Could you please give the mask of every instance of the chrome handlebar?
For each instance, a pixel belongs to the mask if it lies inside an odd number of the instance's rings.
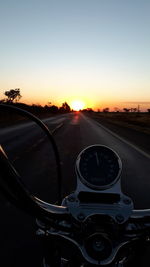
[[[46,136],[47,136],[52,146],[54,153],[56,162],[57,170],[57,174],[58,192],[58,203],[61,204],[61,181],[62,183],[61,168],[60,159],[58,149],[55,141],[50,131],[46,125],[38,118],[29,112],[25,110],[19,108],[11,105],[1,104],[0,105],[0,110],[4,111],[8,110],[6,111],[14,112],[31,120],[37,124],[44,132]]]
[[[9,161],[6,155],[1,146],[0,147],[0,191],[13,203],[18,207],[24,210],[33,216],[34,216],[45,221],[48,221],[52,219],[57,219],[59,218],[60,220],[65,219],[69,217],[69,213],[66,207],[54,205],[44,202],[34,196],[30,194],[21,181],[19,175]]]
[[[144,209],[142,210],[133,210],[132,214],[130,218],[130,219],[141,220],[147,222],[145,221],[149,221],[150,223],[150,209]]]
[[[71,216],[67,208],[68,207],[53,205],[45,202],[30,194],[21,181],[19,175],[9,161],[6,155],[1,146],[0,147],[0,163],[1,167],[0,178],[0,189],[3,194],[12,202],[18,207],[24,210],[33,216],[34,216],[44,221],[49,221],[57,219],[58,220],[62,220],[69,219],[72,217]],[[150,222],[150,209],[146,209],[144,210],[133,210],[132,214],[129,218],[134,221],[139,221]]]
[[[58,219],[62,220],[67,218],[70,219],[71,215],[66,207],[54,205],[44,202],[41,200],[30,194],[24,185],[21,181],[19,175],[9,161],[6,155],[1,146],[0,147],[0,191],[13,203],[18,207],[24,210],[38,218],[44,220],[48,221],[54,219]],[[21,115],[23,115],[30,119],[31,119],[41,127],[51,142],[55,153],[58,175],[58,197],[59,205],[61,202],[61,171],[59,155],[57,147],[55,142],[49,130],[42,121],[35,116],[29,112],[16,107],[10,105],[0,104],[0,108],[3,110],[7,109],[8,110],[13,111]],[[130,219],[134,221],[135,220],[140,221],[150,222],[150,209],[143,210],[133,210]]]

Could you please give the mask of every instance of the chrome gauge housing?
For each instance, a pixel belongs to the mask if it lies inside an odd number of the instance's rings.
[[[81,182],[82,183],[88,187],[95,190],[102,190],[107,189],[113,186],[119,180],[122,169],[122,163],[120,158],[116,152],[106,146],[102,145],[92,145],[83,150],[82,150],[77,159],[76,164],[76,171],[79,178]]]

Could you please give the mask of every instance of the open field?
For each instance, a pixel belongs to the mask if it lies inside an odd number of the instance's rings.
[[[102,121],[104,121],[104,120],[108,122],[129,128],[145,133],[150,134],[150,113],[132,113],[118,112],[120,113],[114,112],[110,112],[106,113],[95,113],[91,114],[91,116]]]
[[[32,105],[32,106],[24,104],[25,103],[11,103],[12,108],[13,107],[20,108],[30,113],[43,120],[43,119],[50,118],[57,115],[61,115],[69,112],[70,110],[69,111],[63,107],[58,108],[58,107],[53,105],[51,106],[44,106],[44,107],[36,105]],[[6,127],[18,124],[23,123],[27,121],[27,116],[23,114],[24,115],[19,115],[19,112],[14,110],[11,110],[7,109],[7,105],[8,107],[10,105],[6,103],[7,104],[6,107],[0,106],[0,126],[2,127]]]

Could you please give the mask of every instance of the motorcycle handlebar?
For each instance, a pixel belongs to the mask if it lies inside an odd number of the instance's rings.
[[[38,118],[29,112],[25,110],[19,108],[11,105],[1,104],[0,105],[0,110],[4,110],[5,111],[7,110],[11,112],[15,112],[15,113],[25,117],[36,123],[45,133],[49,140],[53,148],[53,149],[55,156],[56,163],[57,169],[57,173],[58,191],[58,201],[60,205],[61,203],[61,181],[62,183],[61,170],[60,159],[58,149],[54,139],[51,133],[46,125]]]
[[[43,221],[49,222],[56,219],[59,220],[63,220],[68,219],[70,218],[70,214],[67,208],[62,206],[53,205],[45,202],[41,200],[30,194],[21,181],[19,175],[9,161],[6,155],[1,146],[0,147],[0,164],[1,168],[0,175],[0,191],[13,203],[18,207],[24,210],[33,216],[37,217]],[[150,223],[150,209],[146,209],[144,210],[133,210],[131,217],[130,215],[130,220],[133,221],[141,221],[146,223],[146,222]]]
[[[44,221],[49,221],[53,219],[61,219],[59,220],[65,219],[69,217],[69,213],[66,207],[58,206],[47,203],[42,201],[34,196],[31,195],[20,180],[20,177],[13,166],[9,161],[6,155],[1,146],[0,147],[0,167],[1,165],[0,172],[0,191],[13,203],[18,207],[24,210],[33,216],[34,216]]]
[[[132,211],[132,215],[130,217],[131,221],[132,219],[135,220],[141,220],[145,222],[146,222],[146,221],[150,223],[150,209],[145,209],[141,210],[134,210]]]

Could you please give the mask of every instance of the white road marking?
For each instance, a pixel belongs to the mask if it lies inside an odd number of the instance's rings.
[[[82,114],[82,117],[91,123],[91,122],[95,124],[99,127],[100,127],[113,136],[123,142],[131,147],[147,158],[150,159],[150,155],[141,149],[140,148],[129,141],[115,133],[109,129],[93,119],[89,118]]]
[[[57,126],[51,131],[52,135],[59,129],[63,126],[63,123],[61,123]]]
[[[141,149],[135,145],[125,139],[112,131],[96,121],[92,120],[96,124],[102,128],[106,131],[113,136],[117,138],[121,141],[130,146],[137,151],[149,159],[150,159],[150,155],[149,154],[145,152]]]
[[[1,129],[0,133],[1,135],[4,134],[8,134],[13,132],[17,130],[19,130],[29,127],[34,126],[32,125],[37,125],[39,127],[35,122],[30,121],[30,122],[19,124],[21,125],[11,126]],[[53,118],[47,118],[42,120],[45,124],[45,122],[49,123],[48,122],[51,124],[61,123],[67,118],[62,117],[64,118],[51,117]]]
[[[43,142],[45,142],[43,141],[47,138],[46,134],[45,136],[41,138],[34,144],[28,148],[25,152],[29,153],[30,152],[34,149],[35,149]],[[54,135],[56,131],[62,127],[63,125],[63,123],[61,123],[55,127],[51,132],[52,135]],[[20,159],[20,157],[18,154],[13,160],[12,162],[14,163],[16,160]]]

